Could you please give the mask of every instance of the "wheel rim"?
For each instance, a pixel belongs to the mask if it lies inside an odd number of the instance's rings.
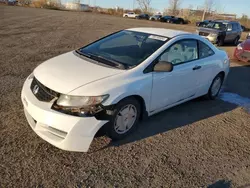
[[[131,104],[124,106],[117,114],[115,121],[114,127],[116,132],[119,134],[123,134],[130,130],[134,124],[136,120],[137,116],[137,110],[135,106]]]
[[[214,82],[212,86],[211,91],[212,96],[216,96],[218,93],[220,89],[221,85],[222,81],[221,83],[221,78],[219,77],[217,77]]]

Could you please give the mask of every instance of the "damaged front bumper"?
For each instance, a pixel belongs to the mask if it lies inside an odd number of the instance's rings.
[[[28,122],[36,134],[46,141],[55,146],[61,149],[71,151],[83,152],[87,152],[94,137],[96,133],[102,126],[109,121],[104,119],[98,118],[98,120],[95,116],[83,117],[79,117],[62,113],[52,109],[53,102],[42,102],[37,99],[31,91],[30,86],[32,80],[27,79],[24,84],[21,96],[24,108],[25,115]]]

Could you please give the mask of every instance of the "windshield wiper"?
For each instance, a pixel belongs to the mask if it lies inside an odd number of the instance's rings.
[[[121,69],[128,69],[126,68],[128,67],[123,64],[119,62],[112,60],[106,58],[102,56],[93,54],[89,52],[87,53],[82,52],[80,51],[76,51],[80,54],[85,56],[89,58],[105,64],[113,67],[117,67]]]

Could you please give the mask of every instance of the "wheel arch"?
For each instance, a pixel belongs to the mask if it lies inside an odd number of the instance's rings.
[[[133,98],[139,102],[141,110],[140,120],[142,120],[148,117],[148,111],[147,113],[146,103],[143,97],[137,94],[133,94],[135,95],[129,95],[125,97],[120,99],[116,104],[124,100],[129,98]]]
[[[224,82],[225,74],[225,72],[224,71],[220,71],[215,77],[218,75],[222,75],[222,82]]]

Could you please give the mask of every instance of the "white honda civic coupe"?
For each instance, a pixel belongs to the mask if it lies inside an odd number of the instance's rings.
[[[40,137],[58,148],[65,150],[86,152],[98,130],[102,127],[110,138],[115,140],[123,138],[132,132],[140,120],[164,110],[201,96],[205,95],[210,99],[215,99],[218,94],[223,83],[228,75],[230,63],[228,56],[225,52],[216,48],[207,40],[195,34],[180,31],[156,28],[134,28],[116,32],[77,50],[66,53],[50,59],[38,66],[26,80],[23,86],[21,98],[23,103],[25,115],[31,127]]]

